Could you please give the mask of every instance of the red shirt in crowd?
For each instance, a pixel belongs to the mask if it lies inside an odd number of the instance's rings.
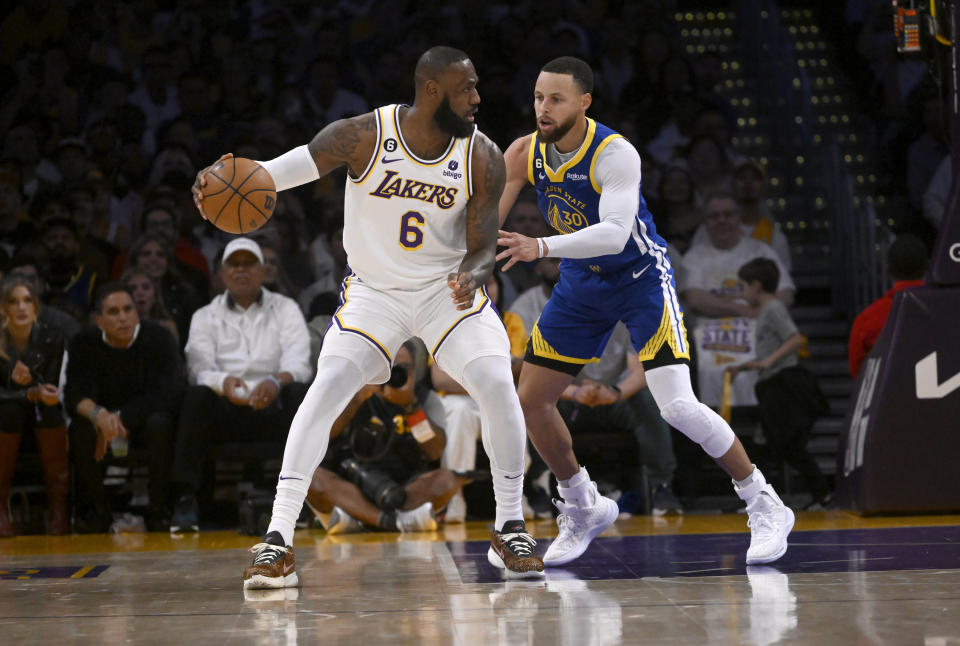
[[[861,365],[882,331],[891,309],[894,296],[897,292],[923,285],[924,280],[904,280],[895,282],[892,288],[881,297],[866,308],[857,316],[851,329],[848,354],[850,371],[853,378],[857,378]]]

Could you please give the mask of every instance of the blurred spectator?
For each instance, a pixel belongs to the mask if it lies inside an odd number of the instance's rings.
[[[59,140],[54,152],[54,162],[59,172],[63,186],[71,186],[85,181],[90,169],[87,157],[87,146],[83,140],[75,137]]]
[[[150,320],[155,322],[166,328],[174,338],[179,348],[180,344],[179,333],[175,322],[163,304],[162,293],[157,283],[141,269],[132,268],[123,273],[121,281],[131,293],[138,316],[141,321]]]
[[[732,177],[730,165],[730,159],[724,144],[713,135],[704,133],[695,135],[691,138],[687,148],[686,159],[694,184],[698,204],[705,204],[706,196],[719,191],[730,191],[732,187]]]
[[[21,251],[10,262],[7,267],[7,272],[11,275],[15,273],[24,275],[30,278],[37,286],[36,296],[39,302],[43,303],[45,267],[47,263],[27,251]],[[74,336],[81,328],[80,322],[59,308],[45,303],[39,310],[39,321],[48,326],[60,329],[68,340]],[[42,248],[38,248],[33,251],[42,254]]]
[[[98,289],[95,304],[95,328],[87,328],[69,341],[64,404],[70,416],[70,450],[76,476],[77,532],[106,532],[111,523],[110,508],[103,482],[108,451],[115,458],[125,457],[128,445],[143,450],[149,469],[147,528],[155,532],[166,525],[169,489],[168,483],[171,446],[183,381],[182,366],[174,339],[164,327],[152,321],[140,321],[131,294],[122,283],[107,283]]]
[[[205,294],[209,287],[210,268],[205,256],[183,235],[180,224],[181,212],[173,202],[160,199],[147,204],[144,208],[140,224],[141,232],[160,235],[166,238],[169,244],[173,245],[174,255],[185,275],[200,295]]]
[[[525,187],[521,193],[503,225],[503,229],[534,238],[550,235],[553,233],[540,211],[536,201],[536,193],[531,189]],[[510,307],[516,295],[524,292],[540,283],[540,278],[536,271],[537,262],[517,262],[506,275],[512,289],[505,292],[504,299],[506,307]]]
[[[101,237],[94,216],[94,190],[85,183],[79,183],[65,188],[64,196],[69,210],[69,217],[76,223],[80,248],[79,253],[81,261],[99,276],[104,277],[109,275],[109,263],[117,253],[116,247]]]
[[[696,347],[698,385],[701,402],[711,406],[719,406],[721,399],[724,367],[743,361],[755,355],[755,309],[742,299],[742,287],[737,276],[740,266],[757,257],[768,258],[776,262],[780,271],[780,280],[776,294],[788,307],[792,302],[795,289],[791,277],[775,252],[769,245],[744,235],[740,223],[740,207],[730,193],[717,193],[707,199],[705,227],[708,235],[706,243],[692,246],[683,259],[683,282],[679,288],[681,297],[685,300],[685,325],[691,326]],[[747,375],[736,381],[731,400],[734,405],[756,405],[752,375]]]
[[[12,63],[27,50],[39,48],[61,40],[66,33],[68,16],[66,8],[59,3],[48,0],[39,0],[35,2],[20,3],[11,10],[0,24],[0,51],[4,63]]]
[[[141,81],[128,97],[129,102],[142,109],[146,117],[147,135],[145,139],[148,153],[152,153],[155,149],[154,133],[161,124],[178,115],[180,108],[169,59],[169,54],[165,47],[150,47],[143,55],[141,69]]]
[[[926,246],[919,238],[911,234],[901,234],[891,244],[887,253],[888,269],[893,285],[885,294],[862,311],[853,322],[850,334],[848,353],[850,373],[853,378],[857,378],[862,364],[879,337],[892,307],[894,296],[898,292],[923,285],[929,256]]]
[[[176,323],[181,344],[186,341],[192,316],[202,303],[201,298],[191,284],[183,278],[180,265],[175,260],[167,236],[149,233],[142,236],[131,248],[128,266],[143,271],[160,286],[164,305]]]
[[[780,280],[776,295],[788,306],[792,304],[795,289],[791,279],[778,255],[769,245],[743,235],[740,206],[731,194],[719,192],[708,198],[706,205],[706,223],[707,238],[703,244],[694,245],[683,260],[689,273],[683,294],[691,313],[711,317],[734,316],[753,316],[754,310],[740,298],[741,292],[736,273],[741,265],[756,257],[766,257],[775,261],[780,271]]]
[[[46,276],[47,288],[45,292],[46,302],[67,312],[78,321],[84,322],[90,310],[97,279],[97,275],[82,263],[79,256],[80,245],[76,223],[68,217],[56,217],[48,218],[42,225],[42,241],[49,257],[49,268]]]
[[[277,248],[270,242],[264,240],[259,242],[260,247],[264,258],[264,286],[273,292],[292,298],[296,296],[297,291],[291,282],[282,264]]]
[[[661,177],[657,193],[659,198],[652,204],[651,211],[654,217],[658,232],[677,251],[675,256],[672,252],[670,257],[678,259],[691,247],[696,231],[704,221],[702,209],[696,205],[693,180],[686,168],[676,165],[667,169]]]
[[[20,246],[35,235],[34,225],[27,219],[24,207],[24,197],[21,191],[20,176],[18,170],[5,164],[0,169],[0,247],[9,259]]]
[[[305,83],[307,113],[313,124],[328,124],[339,119],[359,115],[368,111],[367,105],[363,98],[344,87],[340,74],[341,65],[334,55],[325,54],[316,58],[309,66]]]
[[[829,406],[813,375],[799,364],[798,352],[804,341],[788,311],[775,294],[779,279],[779,271],[775,262],[765,258],[755,258],[741,267],[737,275],[744,284],[744,297],[751,306],[758,309],[756,355],[752,360],[726,369],[734,375],[743,371],[760,371],[755,387],[765,439],[774,462],[789,464],[800,473],[812,497],[812,503],[807,509],[827,507],[832,501],[829,486],[815,459],[806,447],[816,418],[829,412]]]
[[[67,454],[66,429],[59,403],[60,391],[58,386],[66,339],[62,330],[40,319],[39,286],[35,278],[24,274],[12,273],[0,284],[0,311],[3,315],[0,330],[0,537],[14,536],[14,530],[10,516],[8,502],[20,440],[24,431],[33,428],[42,462],[48,501],[48,534],[69,534],[69,516],[66,508],[69,485],[69,468]]]
[[[197,530],[199,523],[197,497],[202,466],[216,445],[231,441],[273,443],[279,458],[292,419],[306,392],[312,371],[308,363],[309,339],[305,321],[295,301],[263,288],[264,274],[263,255],[258,244],[249,238],[237,237],[226,246],[220,271],[227,290],[194,314],[185,350],[190,386],[184,398],[172,477],[179,489],[179,497],[171,522],[171,532]]]
[[[703,108],[702,102],[689,90],[671,95],[661,94],[651,98],[659,107],[659,113],[669,116],[669,120],[664,119],[662,125],[647,144],[646,149],[653,161],[662,166],[667,166],[682,159],[684,148],[690,144],[691,138],[695,133],[696,120]],[[644,91],[649,92],[648,88]]]
[[[766,183],[764,168],[754,161],[748,159],[737,166],[733,176],[733,193],[740,208],[740,218],[743,235],[768,244],[776,251],[781,263],[788,271],[791,267],[791,256],[789,244],[785,235],[777,226],[764,200]],[[695,234],[692,241],[693,245],[704,243],[708,237],[706,227],[701,226]]]
[[[535,271],[539,284],[521,293],[511,305],[508,311],[518,316],[523,325],[524,335],[527,339],[532,334],[533,328],[553,290],[560,276],[560,258],[541,258],[535,262]]]
[[[27,116],[22,116],[20,121],[12,126],[6,133],[4,140],[3,157],[17,162],[21,176],[21,186],[23,194],[30,200],[43,189],[57,185],[60,181],[60,175],[55,165],[43,155],[42,143],[37,133],[27,120]]]
[[[414,346],[408,341],[397,352],[390,381],[386,384],[366,386],[351,401],[332,427],[330,445],[322,462],[315,472],[307,496],[307,503],[318,516],[330,535],[364,530],[364,526],[392,531],[433,531],[438,527],[432,513],[443,508],[464,481],[447,468],[435,468],[445,446],[444,409],[434,392],[417,380]]]

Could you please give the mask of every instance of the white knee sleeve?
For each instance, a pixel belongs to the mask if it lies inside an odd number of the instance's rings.
[[[719,458],[728,451],[735,439],[734,433],[727,423],[714,411],[697,400],[690,384],[689,367],[683,364],[679,364],[652,369],[646,373],[648,387],[659,407],[661,415],[666,422],[700,445],[713,458]]]

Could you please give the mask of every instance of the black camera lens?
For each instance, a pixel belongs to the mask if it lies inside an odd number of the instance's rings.
[[[404,386],[408,378],[408,371],[405,365],[394,365],[391,370],[390,380],[386,384],[394,388],[400,388]]]
[[[406,501],[406,492],[403,486],[397,483],[387,474],[369,464],[362,465],[355,459],[349,458],[342,461],[341,465],[348,477],[361,491],[364,495],[380,509],[388,510],[400,508]]]

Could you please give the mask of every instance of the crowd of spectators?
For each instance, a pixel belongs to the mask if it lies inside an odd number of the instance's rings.
[[[49,530],[63,532],[61,459],[44,434],[63,444],[64,422],[47,403],[56,387],[70,421],[71,454],[84,500],[84,527],[103,528],[110,512],[102,502],[102,462],[115,435],[150,449],[152,525],[177,502],[176,523],[196,526],[200,467],[212,444],[234,437],[276,440],[277,448],[306,385],[347,264],[342,244],[343,172],[280,195],[274,216],[245,246],[224,252],[230,237],[198,218],[189,190],[194,174],[224,152],[265,161],[306,142],[327,123],[389,103],[410,101],[412,68],[419,53],[441,41],[469,52],[480,75],[480,127],[501,146],[534,127],[531,91],[541,63],[563,53],[581,56],[592,63],[598,79],[590,116],[624,133],[639,149],[644,162],[644,195],[669,246],[679,289],[688,302],[690,331],[703,320],[733,317],[751,321],[757,311],[739,298],[738,268],[756,256],[775,259],[781,273],[780,298],[790,304],[789,243],[764,205],[765,168],[732,152],[733,111],[717,86],[723,57],[715,52],[685,55],[674,19],[677,0],[595,3],[567,0],[552,5],[548,21],[534,2],[453,5],[440,2],[292,2],[280,7],[256,1],[229,4],[145,0],[93,3],[32,0],[17,5],[0,24],[0,272],[18,279],[40,308],[35,327],[45,331],[44,352],[55,353],[56,336],[69,349],[64,381],[35,371],[16,378],[21,330],[9,319],[4,388],[11,392],[1,425],[0,498],[6,501],[20,432],[33,425],[44,460],[52,513]],[[520,365],[523,344],[557,277],[555,261],[520,264],[491,280]],[[480,422],[455,387],[433,371],[448,417],[466,420],[446,429],[447,468],[468,469]],[[669,483],[673,466],[662,438],[663,424],[633,392],[627,425],[642,446],[659,446],[646,460],[659,486]],[[532,196],[523,195],[505,225],[528,236],[549,234]],[[944,139],[930,104],[931,115],[909,154],[931,161]],[[615,371],[580,382],[581,395],[619,383]],[[913,165],[917,187],[936,172],[937,161]],[[646,421],[650,436],[635,430]],[[449,494],[457,501],[462,481]]]

